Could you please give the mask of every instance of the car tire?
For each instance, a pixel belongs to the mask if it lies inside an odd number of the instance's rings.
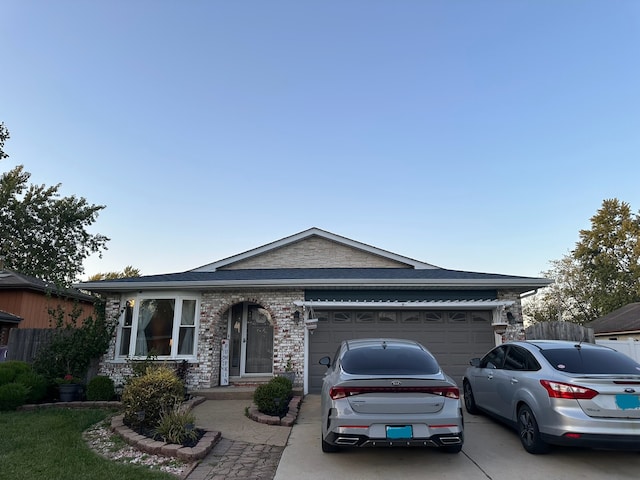
[[[531,410],[527,405],[523,405],[518,411],[517,418],[517,429],[523,447],[528,453],[535,454],[545,453],[549,451],[549,445],[542,440],[536,419]]]
[[[325,453],[335,453],[339,451],[339,447],[335,445],[329,443],[322,439],[322,452]]]
[[[465,408],[469,414],[478,414],[480,413],[476,403],[470,383],[467,381],[463,381],[463,391]]]
[[[457,445],[449,445],[441,447],[440,446],[440,451],[441,451],[448,454],[456,454],[461,452],[463,446],[464,445],[461,444]]]

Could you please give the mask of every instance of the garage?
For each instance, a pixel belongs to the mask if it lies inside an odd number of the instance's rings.
[[[462,377],[470,359],[484,354],[495,345],[495,338],[492,322],[493,314],[492,310],[423,309],[405,309],[393,310],[339,309],[325,310],[317,309],[313,315],[318,320],[316,329],[309,332],[309,391],[314,394],[320,391],[326,367],[318,364],[319,359],[327,355],[333,357],[341,341],[354,338],[383,337],[405,338],[415,340],[426,346],[436,357],[444,371],[451,376],[461,385]]]

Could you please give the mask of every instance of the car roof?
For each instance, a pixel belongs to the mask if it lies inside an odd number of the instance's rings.
[[[401,346],[417,348],[424,348],[417,342],[412,340],[393,338],[366,338],[362,339],[355,339],[342,341],[347,347],[349,349],[380,346],[384,343],[388,346]]]
[[[533,340],[509,342],[510,344],[533,345],[542,350],[548,350],[559,349],[574,348],[579,345],[581,348],[592,349],[606,349],[607,347],[591,343],[577,341],[557,340]]]

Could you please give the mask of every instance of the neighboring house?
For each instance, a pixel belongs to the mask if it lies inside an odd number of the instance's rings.
[[[498,343],[508,323],[507,314],[521,322],[521,295],[551,284],[548,279],[449,270],[443,269],[318,229],[313,228],[263,246],[186,272],[83,283],[78,287],[103,294],[107,299],[107,314],[119,317],[117,334],[101,365],[101,373],[109,375],[120,383],[131,367],[125,360],[156,355],[159,360],[190,362],[188,382],[191,389],[205,389],[229,383],[241,384],[263,380],[291,367],[305,393],[318,391],[326,368],[317,363],[322,356],[333,355],[343,339],[361,337],[390,337],[411,338],[422,342],[434,353],[445,370],[459,382],[470,358],[482,355]]]
[[[596,339],[609,340],[626,340],[631,339],[636,340],[640,340],[640,303],[631,303],[591,322],[585,325],[593,329]]]
[[[5,269],[0,269],[0,346],[7,345],[10,328],[51,328],[49,310],[60,307],[70,314],[75,305],[79,305],[83,312],[82,319],[93,314],[94,297],[72,289],[61,290],[50,284],[36,278]]]

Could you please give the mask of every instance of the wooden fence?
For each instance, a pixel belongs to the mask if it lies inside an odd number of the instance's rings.
[[[538,339],[561,340],[566,340],[591,343],[595,343],[595,336],[592,328],[588,328],[571,322],[545,322],[537,323],[525,329],[526,339],[529,340]]]
[[[18,360],[32,363],[40,347],[49,343],[55,331],[54,329],[24,329],[12,328],[10,332],[8,344],[8,351],[7,360]]]

